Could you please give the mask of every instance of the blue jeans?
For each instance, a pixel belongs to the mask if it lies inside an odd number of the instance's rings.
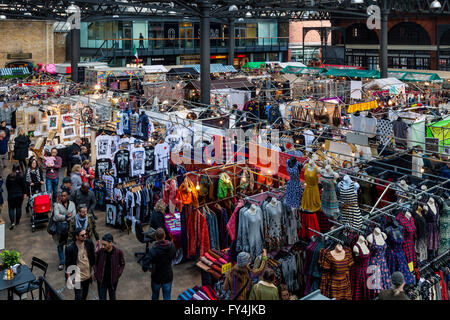
[[[171,300],[171,294],[172,282],[167,283],[163,284],[158,284],[153,281],[151,281],[152,295],[152,300],[159,300],[160,289],[162,288],[163,295],[163,299],[166,300]]]
[[[46,181],[46,185],[47,193],[52,194],[52,199],[53,203],[55,203],[57,199],[58,183],[59,185],[59,178],[53,179],[48,179],[47,177]]]

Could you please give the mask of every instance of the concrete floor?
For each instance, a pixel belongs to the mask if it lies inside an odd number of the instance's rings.
[[[13,230],[9,230],[9,220],[7,204],[6,202],[1,211],[2,217],[6,224],[5,247],[8,249],[14,249],[20,252],[26,264],[30,265],[33,256],[37,257],[45,261],[49,264],[46,278],[57,291],[63,289],[61,293],[64,299],[73,299],[74,295],[73,290],[65,289],[65,281],[63,271],[58,271],[58,263],[57,244],[47,232],[45,227],[34,232],[31,231],[30,216],[26,214],[24,209],[20,225]],[[105,212],[95,212],[98,217],[97,224],[97,228],[100,238],[107,233],[111,233],[114,237],[114,241],[117,247],[121,249],[125,255],[126,265],[122,276],[119,282],[116,294],[118,300],[151,300],[150,273],[144,273],[134,257],[134,252],[140,252],[145,251],[145,246],[138,241],[133,233],[125,231],[121,232],[118,230],[105,225]],[[199,269],[195,266],[195,262],[189,262],[183,264],[174,266],[174,279],[172,289],[172,299],[175,300],[183,291],[196,285],[201,285],[201,277]],[[89,300],[96,299],[98,294],[96,283],[93,283],[88,298]],[[6,299],[6,292],[0,292],[0,300]],[[3,194],[6,200],[6,190],[3,186]],[[7,169],[3,175],[5,176],[11,171]],[[40,275],[36,271],[35,274]]]

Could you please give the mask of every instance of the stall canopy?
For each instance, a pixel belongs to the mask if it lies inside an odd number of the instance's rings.
[[[441,148],[450,146],[450,117],[448,118],[431,124],[427,126],[427,137],[434,138],[439,138],[439,145]]]
[[[7,77],[24,76],[30,74],[29,69],[25,67],[21,68],[0,68],[0,77]]]
[[[266,63],[267,62],[248,62],[241,68],[246,69],[258,69],[262,67],[265,67]]]
[[[210,64],[210,73],[234,73],[238,71],[234,68],[234,67],[230,65],[214,64]],[[185,65],[186,68],[192,68],[199,73],[200,73],[200,65]]]
[[[189,75],[193,76],[197,76],[200,74],[193,68],[189,68],[185,67],[187,68],[172,68],[169,72],[168,70],[167,75],[178,76],[185,76]]]
[[[340,65],[324,64],[320,67],[328,69],[334,68],[332,69],[351,69],[360,70],[364,70],[366,69],[360,66],[341,65]]]
[[[281,61],[278,65],[282,68],[284,69],[285,68],[290,66],[295,67],[305,67],[307,66],[300,62],[291,62],[281,63]]]
[[[302,74],[317,75],[322,73],[326,71],[327,70],[323,68],[305,67],[288,66],[281,71],[282,73],[295,74]]]
[[[322,75],[328,76],[343,77],[355,78],[353,77],[360,78],[379,78],[380,74],[378,70],[368,70],[346,69],[337,69],[331,68],[326,72]]]
[[[211,90],[230,89],[240,89],[253,88],[254,84],[249,81],[245,78],[234,78],[236,79],[216,80],[212,80],[211,83]],[[184,88],[184,89],[193,90],[200,90],[200,81],[198,80],[193,80],[195,81],[190,81]]]
[[[167,68],[166,68],[162,65],[147,65],[149,66],[144,66],[142,67],[145,71],[147,74],[152,73],[166,73],[168,72]]]
[[[385,78],[383,79],[378,79],[371,81],[363,86],[365,90],[375,89],[384,90],[388,90],[392,87],[395,86],[404,85],[404,83],[396,78]]]
[[[390,71],[388,73],[388,77],[393,77],[403,81],[419,82],[420,81],[435,81],[442,82],[443,80],[438,74],[434,73],[428,73],[412,72]]]

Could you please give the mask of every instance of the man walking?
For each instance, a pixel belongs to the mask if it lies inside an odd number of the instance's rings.
[[[87,238],[93,241],[94,237],[97,242],[99,241],[99,236],[97,232],[96,227],[95,219],[88,212],[86,205],[82,204],[78,208],[78,212],[74,219],[71,222],[69,226],[69,234],[67,242],[69,244],[76,239],[73,238],[73,233],[77,228],[81,228],[87,231]]]
[[[71,194],[70,200],[74,202],[77,207],[78,207],[82,204],[83,204],[88,208],[88,212],[92,215],[95,220],[97,220],[97,218],[94,213],[94,212],[96,205],[96,198],[94,192],[90,190],[90,186],[89,184],[85,182],[86,183],[82,183],[81,187],[77,190],[73,190]]]
[[[62,158],[57,155],[59,151],[55,148],[52,148],[51,152],[51,156],[53,161],[43,161],[43,167],[46,171],[46,189],[48,193],[52,194],[52,199],[53,203],[56,203],[57,197],[58,188],[59,180],[59,170],[62,166]]]
[[[155,236],[157,241],[144,258],[142,264],[142,268],[144,272],[150,270],[151,276],[152,300],[159,300],[160,289],[162,289],[164,300],[171,300],[171,291],[173,278],[172,261],[174,259],[176,252],[174,244],[171,241],[165,240],[165,232],[161,227],[156,230]]]
[[[110,300],[116,300],[116,291],[119,279],[121,276],[125,266],[125,261],[123,252],[118,248],[113,245],[113,236],[110,234],[105,234],[102,239],[102,248],[96,252],[96,261],[94,268],[95,279],[97,279],[99,300],[106,300],[107,292],[108,292]]]
[[[75,287],[75,300],[86,300],[89,290],[89,286],[92,281],[92,275],[91,270],[95,263],[95,251],[93,242],[89,239],[86,238],[87,234],[86,230],[80,228],[76,228],[73,234],[75,241],[70,246],[66,247],[65,253],[66,259],[65,263],[66,267],[66,275],[68,279],[68,283]],[[79,276],[75,276],[75,281],[71,278],[71,274],[70,270],[75,266],[79,272]]]

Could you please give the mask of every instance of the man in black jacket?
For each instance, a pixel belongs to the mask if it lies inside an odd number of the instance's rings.
[[[176,252],[175,247],[171,241],[165,240],[165,232],[161,227],[156,230],[155,236],[157,241],[144,258],[142,264],[143,271],[151,270],[151,278],[152,300],[158,300],[161,288],[163,292],[163,300],[171,300],[171,291],[173,278],[172,261],[174,259]]]
[[[92,269],[95,264],[95,251],[93,242],[86,238],[86,230],[79,228],[75,228],[74,235],[75,241],[70,246],[66,247],[65,254],[66,275],[68,279],[68,284],[75,287],[75,300],[86,300],[88,294],[89,286],[92,281]],[[79,272],[79,281],[77,280],[78,276],[74,276]],[[75,274],[71,273],[75,270]]]

